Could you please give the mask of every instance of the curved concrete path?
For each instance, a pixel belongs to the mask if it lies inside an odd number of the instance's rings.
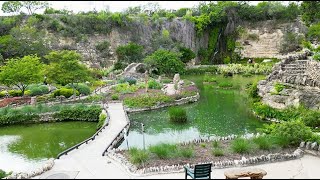
[[[39,176],[34,177],[33,179],[55,179],[59,178],[64,179],[184,179],[184,173],[159,174],[146,176],[144,175],[138,176],[127,172],[123,166],[106,156],[102,157],[102,153],[109,144],[114,140],[117,135],[126,126],[125,111],[124,113],[122,103],[111,103],[108,110],[110,117],[109,125],[97,136],[95,140],[81,146],[76,150],[71,151],[68,155],[64,155],[60,159],[56,160],[53,168],[49,171]],[[279,178],[284,179],[307,179],[316,178],[320,179],[320,172],[319,170],[320,158],[309,155],[304,155],[302,158],[294,160],[288,161],[271,163],[252,166],[266,170],[268,174],[263,178],[271,179],[275,179]],[[212,175],[212,179],[224,179],[224,172],[228,169],[238,169],[236,168],[227,168],[225,169],[213,169]]]
[[[102,156],[102,153],[106,148],[116,137],[123,129],[127,124],[125,112],[124,112],[122,103],[110,103],[108,110],[110,117],[109,125],[96,137],[94,141],[89,141],[89,143],[81,145],[78,149],[73,150],[66,155],[61,156],[60,159],[55,159],[55,164],[51,170],[39,176],[35,177],[36,178],[46,179],[47,178],[59,178],[57,177],[66,178],[68,177],[73,179],[75,178],[104,178],[105,176],[114,172],[111,167],[108,166],[108,159]]]

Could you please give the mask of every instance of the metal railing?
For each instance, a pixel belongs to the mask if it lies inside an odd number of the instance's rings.
[[[124,111],[127,123],[125,127],[124,127],[122,131],[119,132],[114,140],[108,145],[104,151],[103,150],[102,156],[105,156],[105,154],[112,145],[113,145],[114,141],[116,141],[119,136],[124,132],[124,129],[128,128],[129,130],[130,125],[130,121],[127,113],[123,105],[123,111]],[[126,132],[129,133],[129,131]],[[120,141],[122,139],[121,137]]]
[[[80,146],[85,143],[86,143],[87,145],[90,140],[94,140],[96,136],[98,136],[99,133],[104,129],[105,129],[105,127],[109,125],[110,117],[110,116],[107,110],[106,109],[107,115],[106,121],[107,121],[95,134],[89,138],[71,147],[58,154],[57,158],[58,160],[61,156],[66,155],[71,151],[75,149],[78,149],[79,147]]]

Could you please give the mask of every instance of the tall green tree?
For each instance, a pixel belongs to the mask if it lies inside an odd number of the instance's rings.
[[[20,12],[20,10],[22,7],[22,3],[19,1],[5,1],[7,2],[3,2],[1,10],[5,13],[16,13]]]
[[[51,52],[47,55],[44,57],[47,59],[50,64],[47,66],[45,75],[46,75],[48,82],[54,82],[59,84],[64,85],[70,84],[74,90],[77,83],[88,81],[92,79],[89,69],[83,64],[80,63],[81,59],[82,59],[80,54],[79,54],[74,51],[62,50],[64,51],[53,51]]]
[[[308,26],[312,24],[312,23],[316,23],[320,21],[320,1],[304,1],[301,3],[302,19]]]
[[[145,63],[147,64],[153,69],[157,70],[158,74],[166,74],[183,73],[184,71],[185,64],[180,60],[181,55],[182,54],[171,51],[163,49],[159,49],[149,56],[147,56],[144,60]]]
[[[34,14],[36,10],[47,8],[49,7],[49,3],[46,1],[7,1],[3,3],[2,8],[1,8],[3,12],[8,13],[16,13],[21,12],[21,9],[24,8],[26,9],[29,15],[30,15]]]
[[[24,26],[26,27],[15,27],[10,30],[10,34],[2,36],[0,36],[0,52],[6,60],[7,58],[22,57],[31,54],[36,54],[41,57],[48,53],[49,49],[48,41],[45,37],[45,32],[42,30],[37,30],[36,28],[32,27]]]
[[[8,86],[12,86],[14,85],[18,87],[22,92],[23,96],[25,91],[25,90],[28,86],[29,85],[33,83],[38,83],[42,81],[44,77],[43,74],[43,65],[40,61],[40,58],[35,55],[27,55],[29,56],[25,56],[22,58],[10,59],[7,63],[6,65],[1,67],[0,78],[0,82]]]
[[[135,62],[141,62],[143,58],[143,46],[137,44],[132,42],[129,42],[128,44],[117,47],[116,52],[118,59],[118,63],[120,63],[122,67],[124,67],[129,64]]]

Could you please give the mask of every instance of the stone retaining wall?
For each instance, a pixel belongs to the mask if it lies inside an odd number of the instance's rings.
[[[188,97],[182,98],[178,100],[175,100],[175,102],[163,104],[145,108],[130,108],[126,107],[125,110],[129,113],[137,112],[141,112],[145,111],[154,110],[166,107],[180,105],[195,102],[199,101],[200,95],[198,92],[197,95]]]
[[[294,151],[294,152],[290,154],[286,153],[287,154],[282,154],[278,153],[258,156],[248,157],[249,158],[244,157],[240,160],[236,160],[230,161],[232,160],[213,162],[214,161],[208,162],[203,162],[203,164],[208,163],[212,163],[212,168],[218,169],[232,167],[242,167],[257,164],[289,160],[299,158],[303,156],[304,151],[299,148]],[[139,169],[134,165],[127,160],[124,156],[117,152],[122,151],[118,149],[114,149],[108,152],[108,156],[119,163],[125,167],[128,172],[137,175],[148,175],[164,173],[183,172],[184,170],[183,166],[187,166],[192,168],[197,164],[181,164],[169,166],[151,167],[147,168]],[[217,136],[211,137],[204,139],[197,139],[192,141],[181,143],[185,145],[192,143],[198,144],[204,142],[231,140],[237,138],[238,136],[234,135],[230,135],[226,137],[221,137]],[[255,137],[260,136],[260,134],[247,134],[239,137],[249,139]]]
[[[50,170],[54,165],[54,158],[49,159],[41,168],[40,168],[30,172],[26,173],[14,173],[4,178],[5,179],[28,179],[34,177],[43,173]]]

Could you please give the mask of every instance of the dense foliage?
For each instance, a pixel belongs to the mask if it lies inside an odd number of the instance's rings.
[[[184,67],[185,67],[184,63],[180,60],[181,54],[166,50],[160,49],[158,50],[149,56],[147,56],[143,61],[151,67],[151,69],[154,69],[157,74],[166,74],[183,73],[184,71]]]

